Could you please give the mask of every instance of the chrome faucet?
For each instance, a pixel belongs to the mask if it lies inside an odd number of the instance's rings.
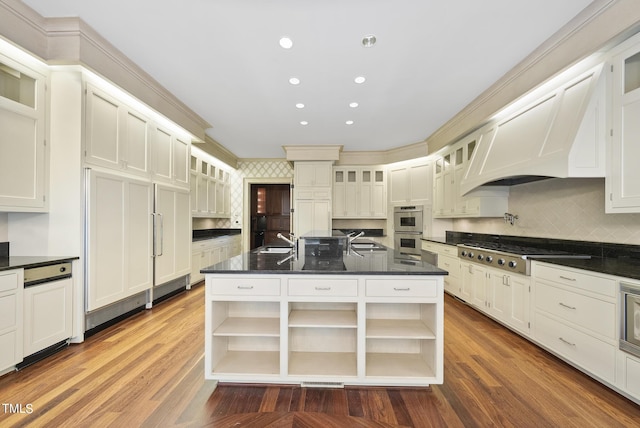
[[[296,260],[298,256],[298,244],[299,240],[294,237],[296,236],[292,233],[289,233],[289,238],[286,237],[280,233],[279,232],[276,236],[276,237],[283,240],[289,244],[293,249],[293,255]],[[295,241],[291,240],[295,238]]]
[[[364,236],[365,232],[363,231],[360,232],[360,233],[354,236],[350,236],[355,232],[351,232],[351,233],[347,235],[349,245],[355,240],[360,237]]]

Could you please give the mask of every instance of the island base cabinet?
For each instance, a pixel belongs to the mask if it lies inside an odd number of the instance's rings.
[[[443,277],[405,275],[392,278],[375,276],[350,277],[326,275],[262,275],[206,274],[205,347],[205,379],[228,382],[273,383],[298,383],[304,386],[340,387],[346,385],[426,386],[443,382]]]

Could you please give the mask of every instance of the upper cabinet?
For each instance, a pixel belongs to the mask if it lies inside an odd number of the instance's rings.
[[[386,172],[384,166],[370,166],[344,167],[333,168],[333,218],[386,218]]]
[[[45,134],[46,103],[45,89],[46,71],[35,69],[4,56],[0,56],[0,211],[29,212],[45,212],[48,208],[48,202],[46,197],[48,180],[46,175],[48,158]]]
[[[610,146],[608,168],[606,179],[607,194],[606,203],[606,213],[625,213],[640,212],[640,170],[637,165],[637,161],[640,157],[640,34],[629,40],[621,46],[621,51],[612,58],[611,76],[612,84],[612,140]]]
[[[389,185],[390,189],[389,196],[389,200],[392,205],[417,204],[430,205],[432,196],[432,179],[431,164],[427,162],[420,162],[407,165],[408,164],[393,165],[388,169],[389,173]]]
[[[508,194],[508,188],[501,186],[482,186],[464,195],[460,187],[463,177],[467,174],[470,162],[481,139],[490,138],[493,132],[493,128],[489,128],[469,135],[437,155],[435,159],[435,166],[433,174],[433,189],[434,195],[433,216],[437,218],[470,217],[502,217],[507,210]]]
[[[301,199],[331,198],[332,176],[332,161],[296,161],[294,165],[294,198]]]
[[[193,217],[226,218],[230,218],[230,171],[224,168],[209,155],[197,149],[192,147],[190,157],[189,167],[191,198],[191,212]]]
[[[116,96],[87,83],[86,88],[85,140],[84,158],[86,163],[141,176],[150,177],[159,182],[163,182],[185,188],[189,186],[189,164],[190,138],[181,136],[176,132],[151,120],[145,115],[127,104]]]

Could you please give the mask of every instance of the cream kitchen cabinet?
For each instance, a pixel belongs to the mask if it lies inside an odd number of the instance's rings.
[[[606,212],[611,213],[627,213],[640,212],[640,170],[637,166],[636,160],[640,157],[640,35],[636,35],[617,48],[618,53],[612,58],[611,76],[612,84],[612,125],[608,167],[606,178],[607,195],[606,202]]]
[[[263,275],[257,274],[207,274],[205,305],[205,377],[212,380],[234,382],[297,383],[304,385],[379,385],[416,386],[443,383],[443,316],[441,279],[407,275],[346,277],[342,275]]]
[[[0,374],[7,372],[23,360],[23,269],[17,269],[0,272]]]
[[[294,177],[293,200],[294,205],[293,216],[293,228],[296,236],[301,236],[309,231],[324,230],[331,230],[332,220],[332,161],[313,162],[309,161],[296,161],[294,165]]]
[[[442,244],[431,241],[422,241],[422,249],[429,252],[437,254],[437,266],[442,269],[447,271],[449,274],[444,277],[444,290],[450,294],[457,297],[462,298],[461,293],[462,282],[461,279],[461,264],[457,254],[457,247],[453,245]]]
[[[488,282],[485,311],[488,315],[525,335],[529,335],[530,327],[530,277],[522,275],[513,275],[505,274],[499,270],[493,269],[488,269]]]
[[[151,130],[151,146],[152,176],[155,181],[163,182],[174,185],[189,188],[190,140],[185,137],[178,136],[166,128],[155,123]]]
[[[192,183],[190,183],[191,195],[191,211],[193,217],[224,218],[230,218],[230,189],[231,185],[230,180],[230,172],[216,163],[212,157],[192,147],[190,158],[190,174]]]
[[[430,163],[422,162],[408,165],[403,164],[389,167],[389,199],[391,204],[396,205],[417,204],[430,205],[432,196],[432,168]]]
[[[508,188],[503,186],[482,186],[464,195],[461,190],[460,185],[466,175],[477,146],[480,139],[490,139],[494,129],[490,127],[465,137],[440,153],[436,158],[433,180],[433,191],[434,195],[433,214],[434,218],[481,217],[502,217],[508,210]]]
[[[152,288],[153,284],[153,261],[150,251],[152,244],[152,210],[153,188],[151,182],[98,171],[88,170],[89,188],[88,192],[87,243],[90,256],[87,262],[87,310],[91,311]]]
[[[46,123],[46,92],[45,88],[46,72],[17,62],[7,57],[0,55],[0,130],[0,211],[27,212],[46,212],[48,208],[47,194],[48,149],[45,135]]]
[[[233,235],[197,241],[193,242],[191,246],[192,252],[192,267],[190,280],[190,284],[193,285],[204,280],[204,274],[200,273],[200,270],[217,263],[238,255],[241,253],[241,235]]]
[[[148,176],[150,172],[150,164],[149,160],[150,146],[149,134],[152,125],[147,117],[131,108],[115,97],[87,83],[85,92],[86,96],[85,125],[85,137],[84,159],[86,163],[123,171],[137,175]]]
[[[382,167],[333,167],[333,218],[386,218],[386,170]]]
[[[613,385],[616,379],[616,359],[618,344],[617,327],[617,306],[618,289],[616,281],[609,276],[540,262],[533,262],[532,267],[534,309],[532,330],[534,339],[543,346],[580,368]]]
[[[294,205],[293,222],[295,235],[299,237],[311,231],[322,231],[331,230],[332,219],[331,208],[331,200],[327,199],[308,199],[310,200],[303,199],[301,200],[294,200]]]
[[[306,188],[316,189],[321,188],[330,189],[332,185],[332,161],[296,161],[294,164],[294,188],[298,191],[302,191]]]

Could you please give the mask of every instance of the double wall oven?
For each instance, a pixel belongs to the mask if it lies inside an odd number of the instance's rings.
[[[419,205],[413,205],[411,206],[398,206],[394,208],[394,246],[396,250],[403,254],[419,257],[421,256],[421,242],[424,224],[423,211],[423,206]]]

